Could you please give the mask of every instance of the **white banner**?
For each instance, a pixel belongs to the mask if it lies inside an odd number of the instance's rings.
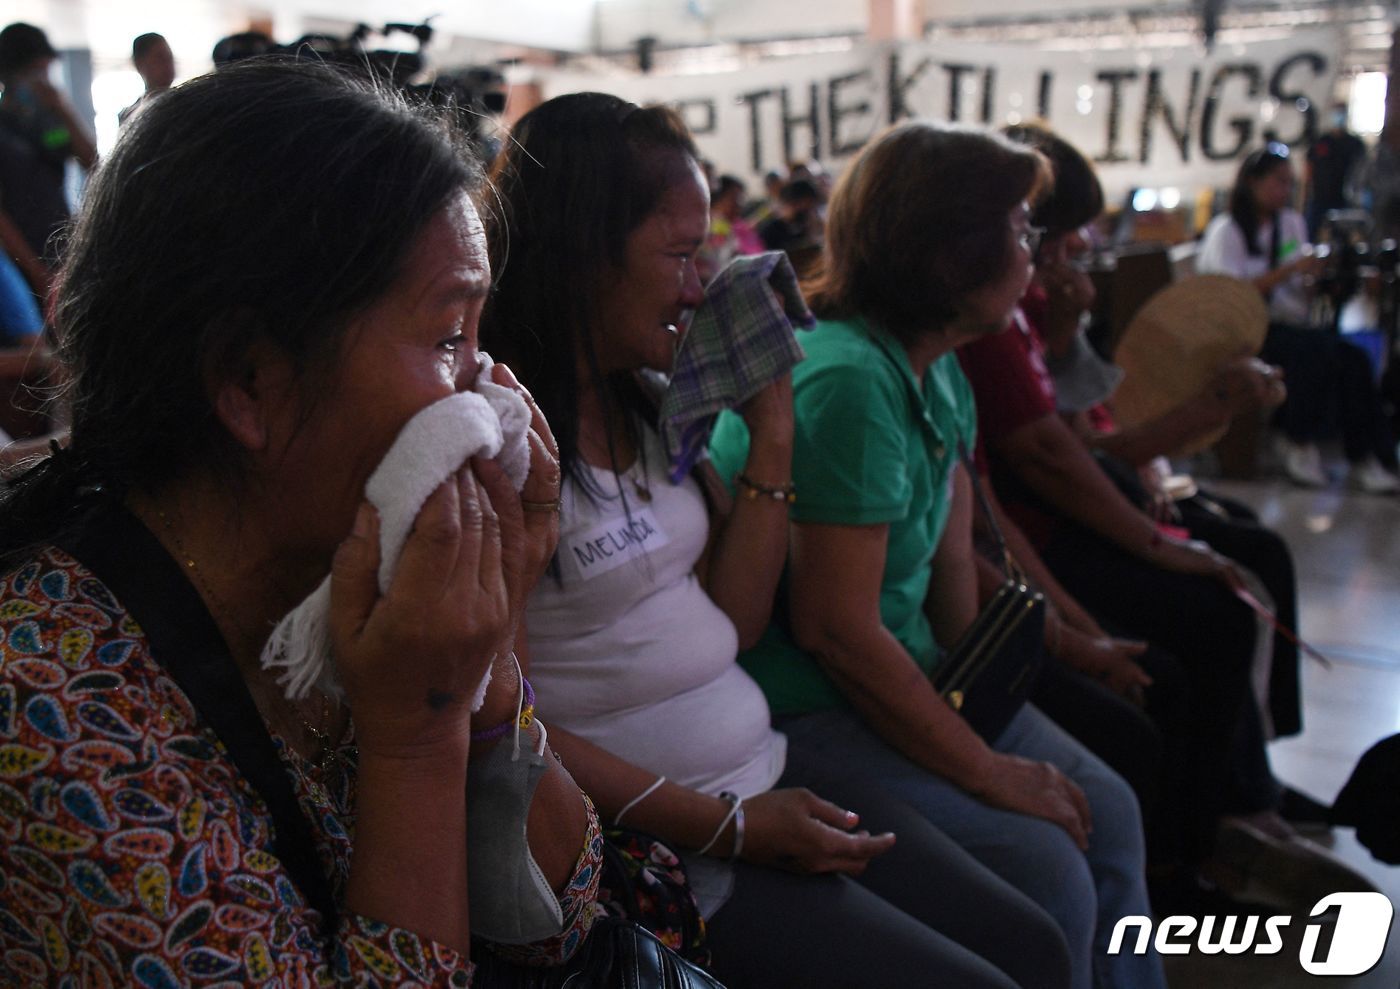
[[[754,178],[787,162],[815,158],[834,169],[889,123],[912,116],[999,126],[1041,118],[1095,161],[1112,203],[1137,186],[1194,188],[1230,185],[1238,159],[1269,139],[1304,147],[1322,129],[1342,47],[1336,29],[1293,31],[1285,39],[1224,46],[1208,56],[1193,48],[1046,52],[1028,46],[915,43],[861,46],[850,52],[767,61],[736,71],[707,75],[614,78],[555,72],[542,80],[545,96],[596,88],[639,102],[669,102],[680,107],[703,153],[722,171]]]

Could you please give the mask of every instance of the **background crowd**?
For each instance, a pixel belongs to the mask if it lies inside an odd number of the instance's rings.
[[[1103,239],[1104,195],[1089,160],[1050,130],[904,122],[874,137],[836,177],[811,161],[768,176],[761,198],[702,159],[679,114],[591,92],[550,99],[522,118],[494,161],[479,162],[450,117],[351,73],[288,58],[246,58],[172,88],[174,60],[159,34],[137,37],[131,55],[147,84],[111,154],[99,163],[86,125],[46,76],[55,53],[41,29],[17,23],[0,31],[0,312],[17,375],[61,388],[61,415],[17,445],[0,507],[0,838],[3,965],[21,984],[177,984],[184,978],[504,986],[606,963],[598,944],[633,924],[654,934],[667,964],[701,966],[728,986],[1163,987],[1158,953],[1109,950],[1118,920],[1136,915],[1259,913],[1239,894],[1250,871],[1289,869],[1299,896],[1370,886],[1299,833],[1327,816],[1272,773],[1265,743],[1301,729],[1296,573],[1287,545],[1244,506],[1204,490],[1172,491],[1167,458],[1245,417],[1276,422],[1291,478],[1325,484],[1317,445],[1341,439],[1356,488],[1379,496],[1400,490],[1389,411],[1369,357],[1313,317],[1322,260],[1312,248],[1359,153],[1337,129],[1309,157],[1308,224],[1295,205],[1290,152],[1272,144],[1244,158],[1227,207],[1203,233],[1196,270],[1228,276],[1268,317],[1261,351],[1229,354],[1166,412],[1125,425],[1114,403],[1122,374],[1093,332],[1096,296],[1088,267]],[[937,686],[1007,582],[1008,567],[1041,621],[1017,648],[1024,679],[991,665],[966,690],[1012,698],[992,723]],[[325,627],[308,638],[330,673],[300,685],[268,661],[268,630],[318,600]],[[404,461],[427,494],[400,517],[377,479]],[[62,180],[70,160],[92,174],[74,214]],[[445,463],[469,423],[483,438]]]

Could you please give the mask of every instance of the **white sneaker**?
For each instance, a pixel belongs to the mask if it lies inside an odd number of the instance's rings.
[[[1393,494],[1400,491],[1400,478],[1388,471],[1372,456],[1363,461],[1352,465],[1349,477],[1349,484],[1355,490],[1369,494]]]
[[[1327,487],[1329,480],[1322,467],[1320,451],[1314,443],[1299,444],[1283,439],[1281,446],[1283,453],[1283,469],[1288,478],[1296,484],[1307,487]]]

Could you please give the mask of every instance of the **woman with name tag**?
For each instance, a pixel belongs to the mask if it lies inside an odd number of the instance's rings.
[[[708,228],[708,195],[692,141],[676,113],[596,93],[549,100],[522,119],[493,171],[504,205],[487,229],[500,280],[483,317],[483,340],[521,374],[557,431],[562,472],[560,541],[553,570],[532,593],[518,650],[561,759],[597,803],[604,821],[653,833],[679,847],[707,924],[715,972],[732,987],[788,985],[874,987],[916,984],[972,986],[1064,986],[1069,965],[1063,938],[1045,912],[961,851],[912,809],[860,780],[790,756],[783,736],[773,730],[763,693],[735,660],[766,628],[786,554],[793,422],[790,377],[783,376],[739,410],[754,440],[742,467],[741,493],[726,516],[693,475],[671,483],[654,407],[639,381],[639,371],[670,371],[686,316],[704,297],[695,262]]]

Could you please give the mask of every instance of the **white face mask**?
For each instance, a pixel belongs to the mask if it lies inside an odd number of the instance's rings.
[[[469,897],[473,934],[500,944],[526,944],[541,941],[560,933],[565,925],[560,903],[531,853],[527,832],[528,814],[536,787],[547,768],[545,749],[547,734],[543,724],[534,720],[526,730],[519,727],[523,698],[523,679],[512,738],[500,740],[485,756],[472,759],[467,781]],[[536,740],[534,748],[521,748],[522,731],[533,734]]]

